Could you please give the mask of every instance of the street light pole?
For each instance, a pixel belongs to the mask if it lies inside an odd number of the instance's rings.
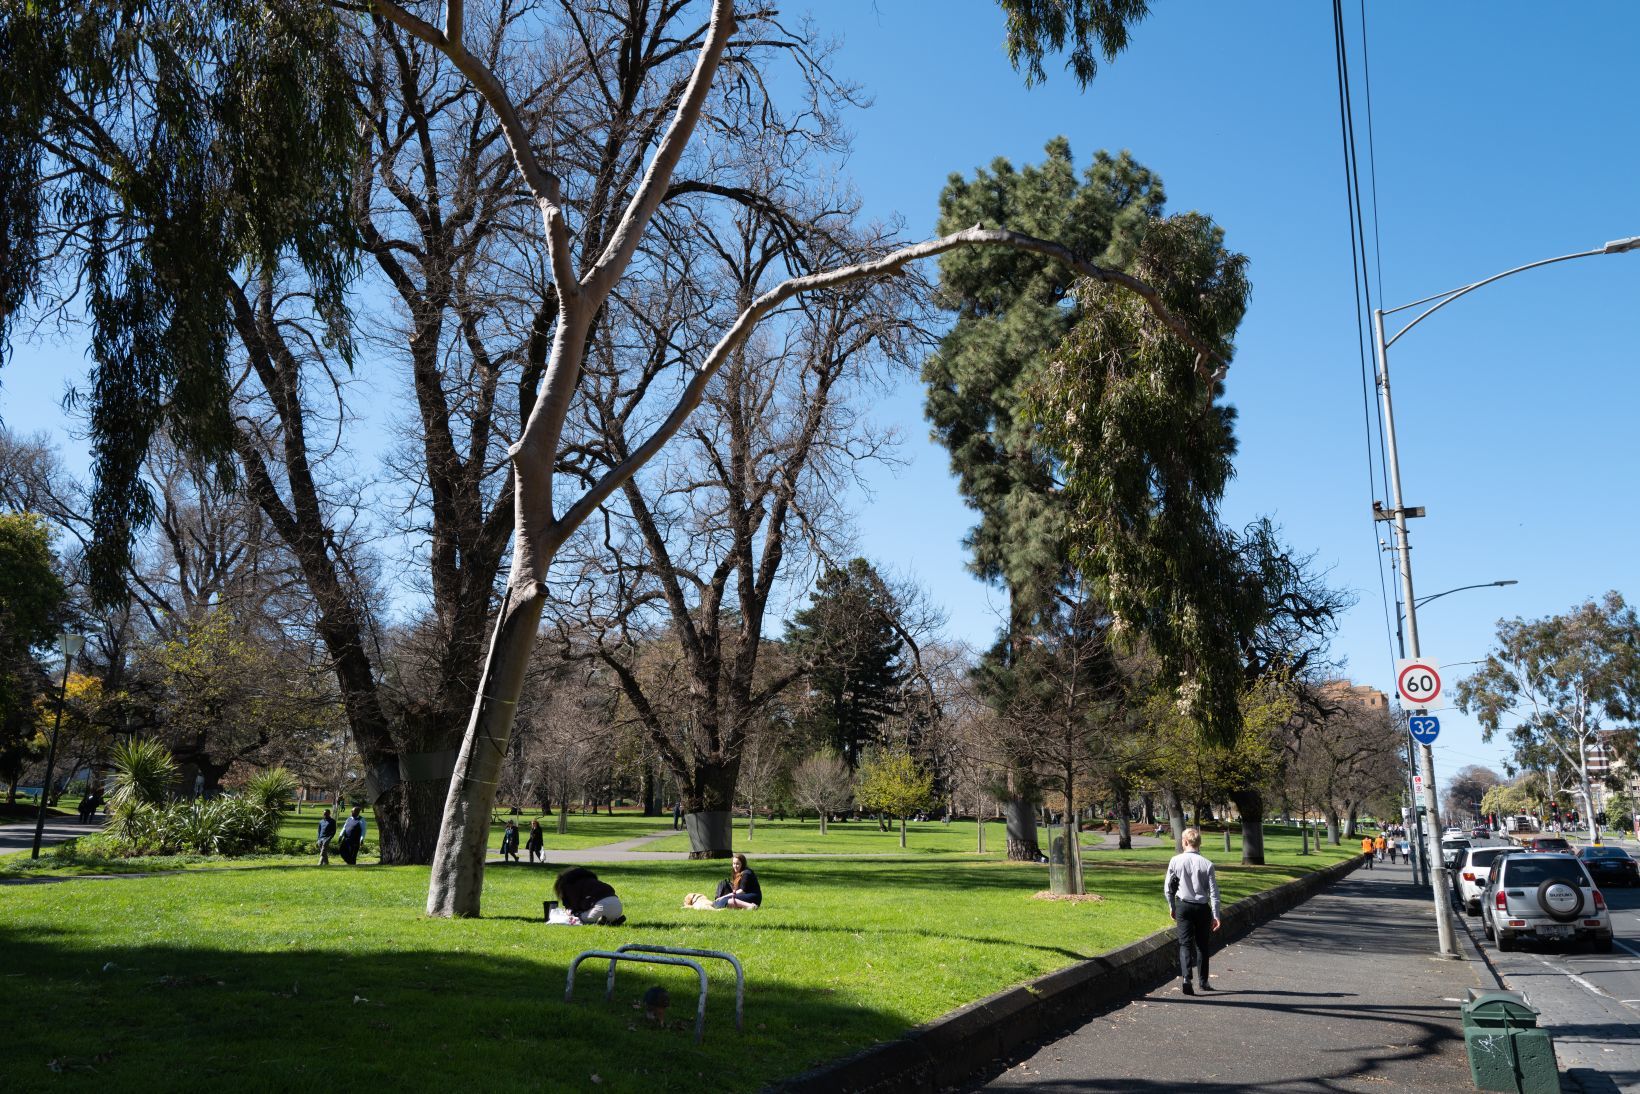
[[[1408,510],[1403,501],[1387,359],[1388,348],[1430,315],[1469,293],[1505,277],[1531,269],[1577,258],[1626,253],[1640,248],[1640,235],[1611,241],[1598,248],[1550,258],[1518,266],[1486,278],[1391,309],[1373,309],[1373,330],[1378,388],[1380,392],[1393,508],[1386,515],[1393,523],[1402,593],[1406,608],[1406,636],[1409,655],[1415,659],[1421,656],[1407,527]],[[1432,898],[1435,906],[1440,957],[1459,958],[1450,914],[1447,872],[1434,834],[1440,830],[1432,747],[1420,741],[1418,748],[1429,834],[1427,847],[1419,849],[1427,857],[1433,880]],[[1424,305],[1429,305],[1392,336],[1385,336],[1384,316]],[[1422,508],[1411,514],[1421,516]]]
[[[1380,393],[1386,438],[1386,456],[1390,478],[1393,508],[1390,513],[1397,547],[1397,562],[1406,614],[1406,633],[1409,655],[1413,660],[1421,656],[1411,561],[1394,423],[1382,310],[1374,309],[1374,338],[1378,369],[1377,385]],[[1426,845],[1418,849],[1431,876],[1440,956],[1455,959],[1459,957],[1454,930],[1450,919],[1447,871],[1434,836],[1440,829],[1432,747],[1421,741],[1417,746],[1427,824]]]
[[[66,702],[66,691],[73,659],[83,646],[84,642],[83,636],[64,632],[59,638],[65,657],[65,661],[59,703],[49,744],[44,780],[42,786],[32,847],[31,858],[38,859],[41,847],[47,803],[49,799],[57,744],[63,712]]]

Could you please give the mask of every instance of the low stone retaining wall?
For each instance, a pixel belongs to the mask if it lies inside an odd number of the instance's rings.
[[[908,1032],[904,1036],[809,1071],[767,1089],[787,1094],[936,1092],[955,1085],[1010,1055],[1015,1049],[1076,1027],[1098,1012],[1177,977],[1177,937],[1171,926],[1130,944],[967,1005]],[[1239,939],[1360,866],[1365,859],[1360,855],[1238,901],[1223,912],[1215,946],[1221,947]]]

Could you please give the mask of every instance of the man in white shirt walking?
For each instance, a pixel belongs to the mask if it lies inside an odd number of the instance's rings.
[[[1191,982],[1193,966],[1197,971],[1201,990],[1209,990],[1209,967],[1210,933],[1220,928],[1219,892],[1213,863],[1200,853],[1201,834],[1198,828],[1191,827],[1184,830],[1181,839],[1184,850],[1169,861],[1163,888],[1171,914],[1177,925],[1180,969],[1183,994],[1195,995]]]

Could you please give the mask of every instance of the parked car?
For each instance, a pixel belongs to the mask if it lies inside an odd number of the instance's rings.
[[[1472,838],[1479,839],[1489,838],[1491,834],[1490,830],[1484,826],[1477,826],[1472,829],[1470,834]]]
[[[1471,842],[1469,838],[1461,835],[1443,837],[1441,844],[1441,851],[1443,863],[1446,869],[1452,870],[1465,851],[1470,848]]]
[[[1576,853],[1577,858],[1581,861],[1597,884],[1632,887],[1640,884],[1640,867],[1624,848],[1614,846],[1583,846]]]
[[[1564,838],[1553,836],[1538,836],[1523,841],[1522,846],[1526,850],[1534,852],[1571,854],[1573,850],[1569,842]]]
[[[1580,860],[1568,854],[1522,852],[1500,856],[1494,860],[1482,899],[1482,919],[1484,932],[1504,953],[1515,949],[1521,940],[1582,942],[1605,954],[1612,949],[1612,923],[1602,894]]]
[[[1454,890],[1467,915],[1475,916],[1481,914],[1481,900],[1493,862],[1503,855],[1520,853],[1520,849],[1512,846],[1490,846],[1486,847],[1469,847],[1454,869]]]

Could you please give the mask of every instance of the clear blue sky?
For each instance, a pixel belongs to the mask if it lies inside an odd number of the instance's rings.
[[[1240,413],[1241,457],[1225,515],[1238,524],[1267,513],[1361,602],[1344,618],[1336,647],[1356,680],[1391,690],[1391,659],[1369,503],[1383,491],[1369,486],[1329,5],[1165,0],[1085,93],[1055,66],[1046,85],[1028,91],[1002,55],[1002,18],[990,0],[831,0],[814,6],[816,25],[843,38],[838,67],[876,100],[850,122],[858,138],[849,171],[874,217],[903,216],[912,237],[931,233],[938,191],[951,171],[969,172],[997,156],[1033,161],[1051,136],[1066,134],[1082,163],[1098,148],[1128,149],[1163,177],[1172,209],[1210,212],[1250,260],[1254,291],[1228,390]],[[1424,651],[1448,663],[1483,657],[1497,617],[1555,613],[1609,588],[1635,592],[1637,522],[1629,482],[1640,465],[1640,352],[1640,253],[1568,263],[1497,284],[1439,314],[1396,347],[1392,362],[1407,500],[1430,513],[1412,526],[1419,594],[1492,579],[1517,578],[1519,586],[1454,594],[1422,614]],[[1518,3],[1373,4],[1368,14],[1384,296],[1395,305],[1522,263],[1640,233],[1640,157],[1632,136],[1640,98],[1625,56],[1640,34],[1640,5],[1613,2],[1555,6]],[[885,566],[917,577],[950,612],[952,635],[984,647],[995,633],[998,597],[965,575],[961,538],[973,519],[957,498],[943,451],[927,442],[918,387],[908,380],[876,413],[906,436],[904,467],[879,472],[859,504],[860,548]],[[21,348],[0,389],[0,414],[12,429],[61,428],[56,398],[81,356],[74,345]],[[1502,758],[1467,718],[1444,711],[1438,770]],[[72,466],[84,459],[64,442]]]

